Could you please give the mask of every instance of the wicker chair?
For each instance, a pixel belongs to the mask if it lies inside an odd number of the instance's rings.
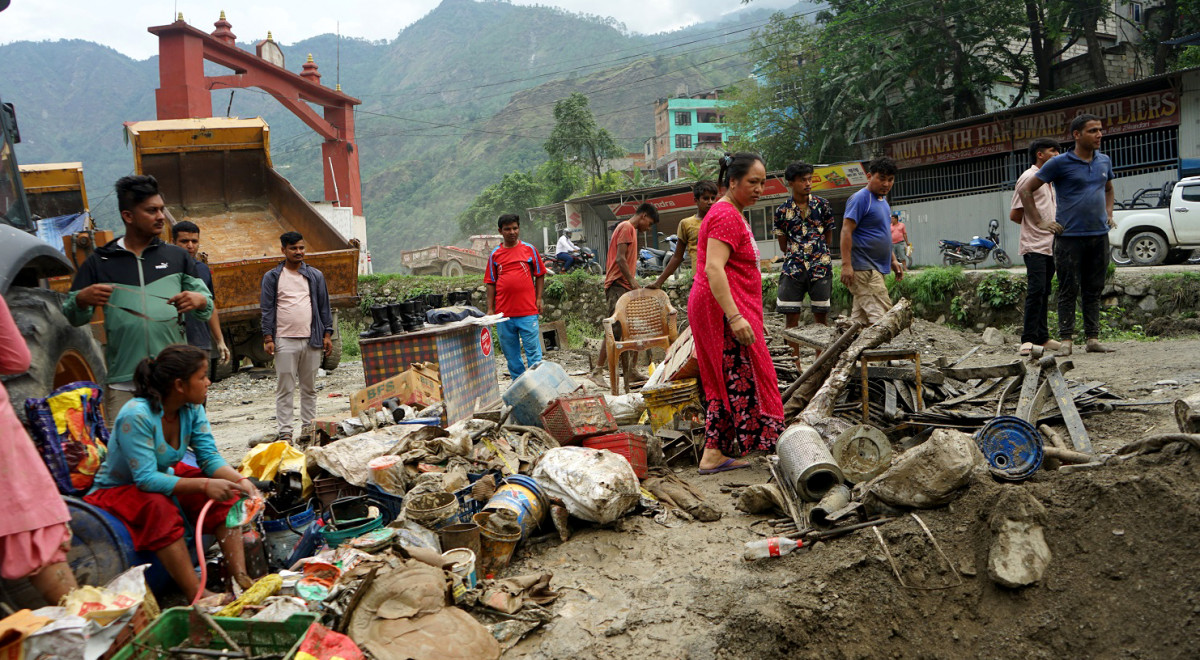
[[[612,395],[619,395],[617,368],[620,354],[631,351],[636,353],[654,348],[668,349],[678,336],[676,320],[677,310],[672,306],[666,293],[662,290],[642,288],[625,294],[617,301],[613,316],[603,320]],[[629,391],[631,374],[625,372],[625,390]],[[617,340],[614,331],[614,325],[619,326],[621,339]]]

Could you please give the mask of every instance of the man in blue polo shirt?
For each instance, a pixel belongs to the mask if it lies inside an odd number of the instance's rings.
[[[894,271],[896,280],[904,278],[904,267],[893,255],[890,222],[891,210],[886,198],[894,183],[898,169],[894,161],[887,157],[879,157],[868,164],[868,180],[866,186],[850,197],[846,204],[840,238],[841,258],[841,280],[853,296],[851,320],[867,326],[878,322],[893,305],[885,283],[885,276]]]
[[[1075,144],[1074,149],[1050,159],[1031,177],[1022,184],[1018,191],[1027,217],[1033,225],[1056,234],[1054,245],[1054,264],[1058,277],[1058,330],[1061,343],[1060,356],[1072,353],[1076,298],[1081,298],[1087,353],[1106,353],[1115,350],[1100,344],[1100,308],[1109,255],[1108,232],[1113,225],[1114,190],[1111,182],[1113,174],[1110,158],[1099,151],[1103,130],[1103,122],[1096,115],[1082,114],[1073,119],[1070,128]],[[1033,193],[1046,183],[1053,183],[1057,201],[1055,218],[1047,220],[1037,210]]]

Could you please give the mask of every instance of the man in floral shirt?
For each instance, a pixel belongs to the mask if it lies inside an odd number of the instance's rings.
[[[786,327],[791,328],[798,326],[805,296],[809,297],[814,320],[826,326],[832,287],[832,266],[828,245],[832,238],[834,219],[830,204],[823,198],[812,195],[813,165],[797,162],[789,165],[785,171],[785,177],[793,196],[776,209],[774,220],[775,234],[785,257],[778,287],[777,311],[786,315]]]

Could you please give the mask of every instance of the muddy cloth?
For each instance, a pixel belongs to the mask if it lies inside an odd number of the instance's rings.
[[[729,326],[725,323],[722,368],[728,400],[728,406],[719,399],[708,399],[705,423],[706,448],[719,449],[725,456],[739,457],[756,450],[771,451],[784,427],[783,419],[768,414],[760,404],[754,380],[758,375],[753,369],[751,353],[753,347],[743,346],[735,341]]]
[[[416,660],[497,659],[500,654],[499,645],[483,626],[462,610],[448,606],[448,583],[444,571],[409,559],[401,566],[383,572],[367,587],[357,607],[351,614],[346,633],[363,649],[379,660]]]
[[[528,603],[539,605],[546,605],[557,599],[560,594],[551,590],[549,585],[553,574],[548,572],[492,581],[484,581],[478,603],[489,608],[508,614],[513,614],[519,611]]]

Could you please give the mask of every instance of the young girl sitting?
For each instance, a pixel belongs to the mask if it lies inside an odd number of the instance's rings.
[[[194,524],[207,500],[215,501],[205,515],[203,534],[215,534],[233,577],[243,589],[253,584],[246,571],[241,532],[225,528],[226,515],[240,493],[258,497],[257,488],[220,457],[203,407],[209,383],[207,354],[188,345],[171,345],[156,357],[143,359],[134,373],[135,397],[121,409],[115,420],[106,458],[85,501],[112,513],[128,525],[136,551],[153,551],[190,600],[201,590],[186,545],[182,510]],[[199,468],[181,462],[189,448],[195,453]]]

